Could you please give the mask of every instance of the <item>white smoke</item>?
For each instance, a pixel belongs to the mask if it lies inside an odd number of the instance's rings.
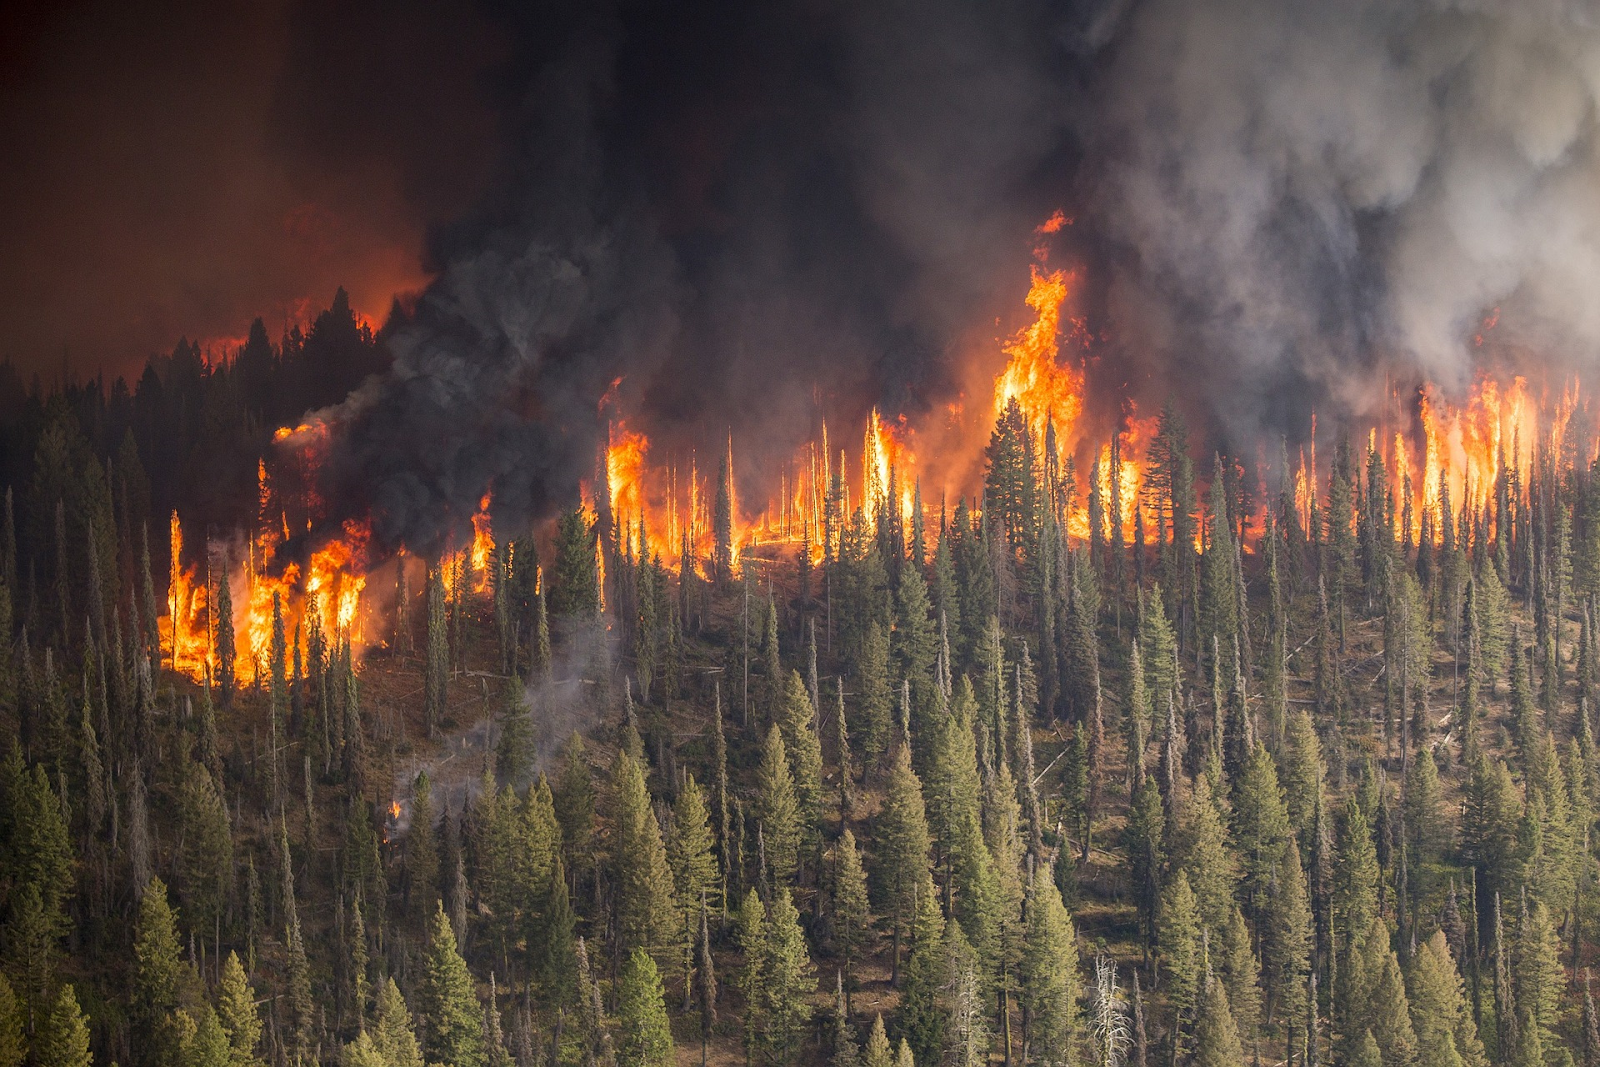
[[[1091,202],[1118,251],[1111,301],[1116,328],[1168,370],[1207,389],[1211,403],[1235,430],[1249,433],[1284,417],[1283,398],[1326,400],[1353,412],[1371,404],[1384,371],[1458,391],[1469,383],[1483,351],[1474,342],[1485,318],[1499,311],[1493,346],[1573,370],[1591,366],[1600,350],[1600,180],[1596,117],[1600,88],[1600,7],[1558,0],[1397,2],[1390,0],[1152,0],[1106,16],[1094,108],[1082,121],[1095,175]]]

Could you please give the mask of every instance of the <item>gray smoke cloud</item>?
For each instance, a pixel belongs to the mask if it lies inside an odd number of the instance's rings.
[[[389,331],[396,367],[343,404],[332,470],[345,497],[374,514],[380,539],[426,552],[461,534],[485,487],[494,487],[497,523],[513,529],[574,500],[603,436],[599,399],[621,378],[619,408],[650,430],[656,458],[712,455],[733,432],[743,499],[759,499],[822,412],[853,428],[873,403],[914,418],[951,400],[978,348],[992,358],[1021,315],[1035,226],[1058,207],[1076,219],[1051,260],[1081,267],[1080,306],[1092,336],[1090,417],[1103,426],[1124,387],[1148,405],[1176,393],[1214,443],[1248,454],[1264,438],[1304,436],[1312,409],[1330,422],[1372,411],[1388,382],[1461,391],[1487,358],[1584,369],[1600,344],[1600,304],[1588,292],[1600,272],[1600,143],[1596,134],[1600,39],[1592,5],[1428,0],[1118,0],[1062,6],[1024,0],[988,4],[879,2],[853,5],[704,3],[669,16],[643,4],[545,11],[520,24],[504,105],[507,166],[478,211],[434,241],[441,274],[412,317]],[[1497,327],[1481,349],[1473,338],[1497,308]]]
[[[1262,430],[1302,432],[1311,403],[1334,415],[1370,410],[1386,372],[1460,392],[1485,353],[1473,341],[1484,319],[1499,309],[1493,347],[1554,367],[1586,368],[1600,343],[1600,308],[1589,292],[1600,272],[1600,180],[1595,111],[1600,87],[1600,41],[1594,4],[1559,2],[1259,2],[1255,0],[1153,0],[1104,10],[1081,41],[1097,55],[1096,94],[1079,118],[1093,172],[1085,175],[1085,209],[1112,246],[1107,314],[1124,350],[1154,367],[1161,383],[1194,382],[1229,435],[1247,442]]]

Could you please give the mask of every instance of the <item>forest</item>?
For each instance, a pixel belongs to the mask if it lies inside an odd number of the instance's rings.
[[[677,567],[602,499],[500,537],[476,576],[462,558],[425,560],[415,587],[402,565],[381,641],[288,624],[276,601],[265,663],[239,662],[226,581],[215,611],[215,670],[194,679],[163,649],[169,511],[180,506],[196,534],[255,523],[255,472],[277,426],[340,397],[387,358],[340,297],[309,331],[272,342],[259,322],[236,357],[213,366],[185,343],[136,381],[13,385],[0,428],[0,722],[11,740],[0,754],[0,1066],[666,1067],[671,1064],[858,1067],[1342,1065],[1370,1067],[1600,1065],[1600,1027],[1587,973],[1600,931],[1594,823],[1600,783],[1594,719],[1600,676],[1600,479],[1585,447],[1536,445],[1528,462],[1502,455],[1488,491],[1453,502],[1446,481],[1419,512],[1368,440],[1336,442],[1328,467],[1297,493],[1285,449],[1264,497],[1249,460],[1203,455],[1175,404],[1162,411],[1136,507],[1062,460],[1013,403],[994,422],[978,497],[899,508],[900,487],[854,503],[836,474],[820,526],[787,543],[741,543],[728,464],[718,472],[710,552]]]

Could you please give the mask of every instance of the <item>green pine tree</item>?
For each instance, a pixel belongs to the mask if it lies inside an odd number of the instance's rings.
[[[650,954],[641,948],[634,948],[630,954],[619,981],[618,1000],[618,1019],[620,1040],[617,1046],[618,1067],[670,1067],[675,1061],[671,1031],[664,1000],[664,992],[659,972]]]
[[[89,1067],[94,1062],[90,1050],[90,1037],[86,1019],[81,1010],[73,986],[69,983],[63,983],[50,1010],[41,1023],[34,1037],[32,1051],[33,1063],[38,1067]]]
[[[615,791],[613,829],[613,885],[616,896],[617,936],[622,949],[630,953],[635,948],[644,948],[656,958],[659,965],[675,962],[681,934],[671,872],[659,825],[654,815],[641,764],[625,751],[618,754],[613,777]]]
[[[1054,1067],[1072,1062],[1081,1027],[1079,1008],[1082,990],[1074,925],[1055,885],[1048,878],[1036,877],[1029,889],[1027,907],[1027,926],[1020,971],[1022,1004],[1025,1018],[1023,1057]]]
[[[228,1041],[230,1067],[259,1067],[261,1062],[255,1054],[261,1037],[262,1025],[254,994],[237,953],[231,951],[225,961],[217,993],[219,1020]]]
[[[487,1060],[483,1042],[481,1012],[466,964],[458,952],[455,935],[441,905],[431,921],[420,983],[421,1014],[425,1022],[424,1052],[428,1061],[460,1067],[486,1067]]]
[[[797,869],[801,839],[801,816],[786,746],[779,726],[775,722],[769,729],[758,774],[758,789],[755,801],[755,813],[762,830],[769,873],[774,887],[792,884]]]

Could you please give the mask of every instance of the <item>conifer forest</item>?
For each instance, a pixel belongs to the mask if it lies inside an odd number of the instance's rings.
[[[740,526],[727,452],[670,560],[644,512],[624,513],[625,479],[599,479],[554,519],[517,533],[477,522],[473,546],[371,567],[361,588],[392,587],[354,622],[249,559],[288,526],[263,455],[275,447],[257,404],[311,405],[306,352],[342,344],[358,368],[385,355],[339,300],[312,331],[211,366],[182,345],[135,384],[34,386],[11,413],[0,566],[0,707],[8,735],[0,776],[0,1064],[644,1067],[686,1062],[853,1067],[1225,1064],[1595,1064],[1600,1044],[1589,970],[1600,930],[1597,854],[1600,489],[1575,427],[1498,456],[1494,479],[1453,503],[1447,469],[1425,495],[1368,439],[1337,438],[1321,469],[1282,450],[1281,479],[1216,453],[1201,462],[1175,405],[1156,416],[1141,456],[1119,435],[1107,447],[1137,478],[1077,472],[1011,397],[991,426],[977,496],[930,503],[889,464],[875,489],[870,430],[857,494],[841,463],[798,517]],[[181,513],[193,463],[232,471],[219,487],[207,550],[184,549]],[[268,532],[224,537],[219,518],[261,506]],[[198,664],[184,657],[192,603],[206,603]]]
[[[29,0],[0,9],[0,1067],[1600,1067],[1600,0],[248,0]]]

